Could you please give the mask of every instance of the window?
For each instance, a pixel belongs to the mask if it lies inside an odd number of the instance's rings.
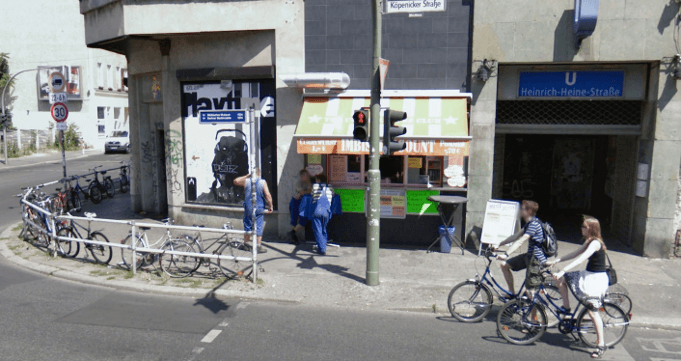
[[[400,185],[404,183],[404,156],[391,156],[389,157],[381,157],[379,162],[379,166],[381,175],[381,183],[386,184],[398,184]],[[367,157],[366,164],[369,164],[368,156]]]
[[[114,109],[114,119],[118,120],[120,119],[121,109],[122,108],[117,107],[115,108]]]
[[[105,119],[105,108],[103,107],[97,107],[97,118],[98,120]]]
[[[107,86],[108,90],[113,90],[114,85],[113,82],[113,76],[112,69],[111,65],[107,65],[106,73],[107,79]]]
[[[97,107],[97,121],[98,135],[103,137],[106,133],[106,108],[104,107]]]
[[[103,76],[103,72],[102,63],[97,63],[97,85],[99,89],[104,89]]]
[[[116,66],[114,76],[113,74],[114,89],[118,91],[121,91],[121,68]]]
[[[128,88],[125,82],[128,77],[128,70],[126,69],[122,69],[122,74],[121,78],[122,90],[126,92],[128,91]]]

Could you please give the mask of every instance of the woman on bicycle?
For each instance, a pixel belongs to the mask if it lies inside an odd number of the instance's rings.
[[[568,283],[579,299],[583,301],[588,310],[589,315],[593,321],[596,329],[598,348],[591,354],[591,358],[601,358],[606,351],[603,333],[603,323],[599,314],[599,310],[609,285],[609,280],[606,270],[606,246],[602,238],[600,224],[596,218],[585,216],[581,229],[585,242],[579,249],[565,256],[556,258],[555,260],[546,262],[547,266],[570,260],[575,260],[553,275],[558,282],[558,286],[563,300],[563,306],[569,314],[570,307],[567,287]],[[566,272],[587,260],[588,262],[585,270],[580,271]]]

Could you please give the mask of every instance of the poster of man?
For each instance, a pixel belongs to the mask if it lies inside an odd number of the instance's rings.
[[[250,130],[251,125],[243,120],[235,120],[225,121],[201,116],[202,113],[224,110],[235,110],[255,108],[261,117],[261,127],[266,124],[275,126],[274,99],[275,90],[273,82],[263,81],[240,81],[216,83],[183,84],[182,104],[184,123],[186,174],[186,192],[187,202],[218,205],[241,206],[244,199],[244,188],[234,185],[233,180],[249,172],[248,156],[251,145]],[[261,163],[263,159],[270,159],[266,153],[256,161],[256,166],[263,168],[263,178],[269,181],[264,175],[272,173],[271,164]]]

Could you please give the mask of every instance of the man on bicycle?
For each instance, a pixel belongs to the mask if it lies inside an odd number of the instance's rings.
[[[522,202],[521,211],[521,217],[526,223],[524,229],[519,238],[513,236],[499,244],[496,248],[513,242],[506,253],[506,255],[499,255],[497,258],[502,261],[501,265],[501,269],[508,286],[511,293],[515,294],[513,273],[527,268],[525,285],[529,289],[536,288],[542,283],[541,270],[541,266],[546,262],[547,258],[544,252],[542,245],[544,241],[544,234],[541,221],[536,216],[539,207],[536,202],[526,200]],[[508,256],[514,252],[529,240],[528,252],[508,259]]]

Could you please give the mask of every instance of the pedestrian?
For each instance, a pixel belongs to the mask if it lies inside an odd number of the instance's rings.
[[[312,211],[311,218],[312,226],[316,242],[317,248],[316,252],[321,255],[326,255],[326,251],[328,238],[327,229],[328,223],[332,213],[331,210],[331,205],[334,195],[333,188],[328,185],[326,176],[322,174],[317,176],[317,182],[312,187],[313,213]]]
[[[541,265],[545,263],[547,258],[543,249],[542,244],[545,240],[541,222],[536,216],[539,206],[536,202],[527,200],[522,202],[521,211],[521,216],[526,223],[524,231],[518,240],[511,236],[493,249],[514,242],[508,250],[505,255],[499,255],[498,259],[503,261],[501,264],[501,268],[508,286],[511,293],[515,295],[514,280],[512,272],[516,272],[527,268],[525,285],[529,290],[538,287],[542,282],[541,269]],[[529,240],[527,253],[516,256],[509,259],[508,256]]]
[[[607,249],[602,237],[600,223],[596,218],[586,216],[581,227],[584,243],[578,250],[567,255],[545,263],[549,266],[570,260],[575,260],[553,275],[558,282],[558,286],[563,300],[563,306],[565,314],[571,314],[567,285],[569,285],[587,307],[587,311],[596,328],[598,348],[591,354],[591,358],[601,358],[606,350],[604,336],[603,323],[598,311],[602,304],[602,300],[606,293],[609,286],[609,279],[606,268]],[[588,262],[585,270],[569,272],[568,271],[587,260]]]
[[[305,227],[308,221],[306,217],[300,215],[300,206],[303,196],[311,193],[312,188],[311,175],[306,169],[302,169],[299,173],[299,179],[296,183],[294,190],[295,193],[289,204],[290,218],[290,223],[292,230],[288,232],[288,234],[292,242],[297,245],[299,244],[299,240],[297,236],[297,232]]]
[[[260,177],[260,171],[257,167],[255,171],[256,177],[255,185],[256,189],[256,217],[257,251],[259,253],[266,253],[266,249],[262,248],[262,238],[264,222],[264,214],[273,212],[273,203],[271,194],[266,181]],[[251,246],[251,233],[253,229],[252,215],[253,211],[252,192],[252,186],[251,175],[249,174],[237,178],[233,181],[234,185],[243,187],[245,188],[244,195],[245,199],[243,203],[245,211],[243,221],[245,234],[244,237],[244,242],[247,246]],[[267,202],[267,211],[265,208]]]

